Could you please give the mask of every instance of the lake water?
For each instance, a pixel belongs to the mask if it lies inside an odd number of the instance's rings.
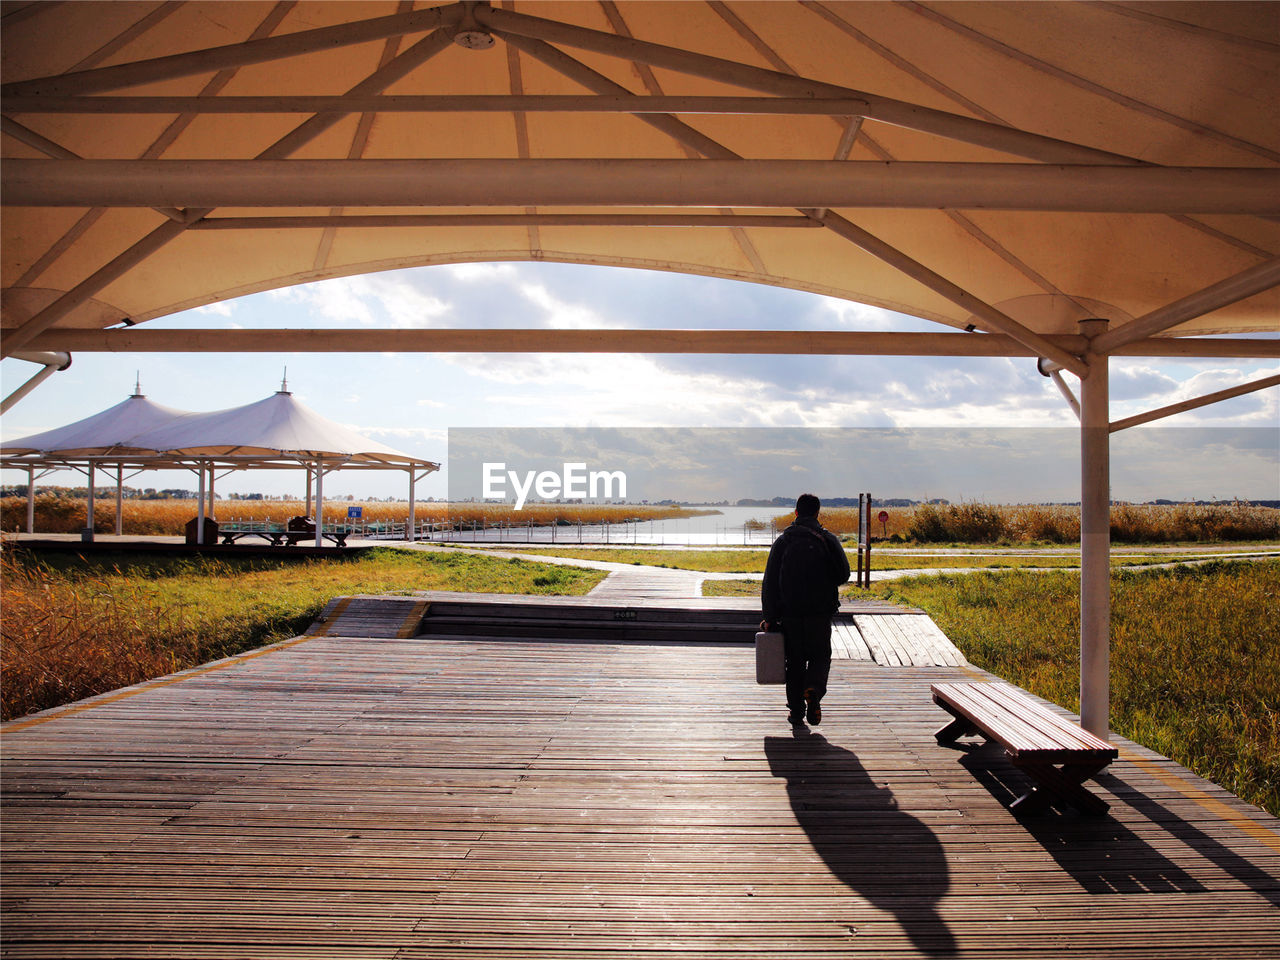
[[[495,530],[457,531],[433,534],[432,539],[450,542],[576,544],[724,546],[769,547],[777,533],[771,526],[775,517],[790,512],[784,507],[719,507],[718,513],[695,517],[624,524],[600,525],[528,527]],[[763,530],[748,529],[749,521],[763,521]]]

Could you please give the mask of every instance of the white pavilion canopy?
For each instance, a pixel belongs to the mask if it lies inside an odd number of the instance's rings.
[[[133,444],[133,438],[191,416],[190,412],[155,403],[138,390],[124,400],[98,413],[66,425],[0,443],[0,456],[7,459],[18,457],[61,458],[66,459],[108,455],[125,456],[152,455],[157,451]]]
[[[68,3],[14,0],[3,5],[2,356],[31,357],[50,371],[72,351],[300,351],[788,353],[1022,356],[1037,360],[1079,410],[1082,426],[1082,715],[1089,730],[1106,735],[1109,432],[1175,411],[1172,407],[1112,424],[1108,409],[1109,356],[1272,358],[1280,349],[1280,4],[1272,2],[979,2],[823,0],[512,0],[442,3],[413,0],[133,0]],[[212,302],[306,281],[416,265],[492,260],[549,260],[687,272],[792,287],[898,310],[937,322],[938,333],[835,330],[196,329],[148,329],[148,321]],[[1178,405],[1177,410],[1280,383],[1273,376]],[[1079,377],[1077,400],[1061,371]]]
[[[69,468],[85,473],[92,492],[96,469],[116,469],[118,502],[125,470],[190,469],[197,471],[200,485],[198,519],[202,522],[205,514],[205,481],[219,470],[306,468],[316,483],[316,517],[323,513],[323,475],[338,469],[391,469],[408,471],[411,524],[416,480],[439,469],[439,463],[409,455],[320,416],[283,389],[259,401],[232,408],[204,413],[184,411],[154,403],[139,390],[121,403],[69,425],[0,443],[0,467],[28,471],[28,532],[32,532],[32,508],[36,473]],[[88,518],[92,530],[93,498],[90,494]],[[117,529],[120,533],[120,512],[117,508]],[[203,521],[197,531],[202,542]]]
[[[216,459],[232,462],[242,458],[278,458],[283,456],[304,460],[320,460],[347,465],[376,464],[399,468],[438,469],[438,464],[397,450],[323,417],[300,402],[288,391],[282,389],[271,396],[246,405],[205,413],[192,413],[140,433],[129,440],[130,446],[174,457]]]

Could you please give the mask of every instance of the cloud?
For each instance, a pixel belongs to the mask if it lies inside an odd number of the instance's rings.
[[[1173,377],[1145,363],[1139,364],[1111,362],[1109,373],[1109,391],[1112,402],[1165,397],[1178,389],[1178,383]]]
[[[389,427],[348,424],[348,428],[370,438],[384,437],[407,438],[433,442],[443,444],[447,437],[447,430],[439,428],[411,427]]]
[[[1112,377],[1113,419],[1144,413],[1208,395],[1280,373],[1280,366],[1251,363],[1231,367],[1215,366],[1205,368],[1203,364],[1188,365],[1179,361],[1177,367],[1188,367],[1177,373],[1194,372],[1185,379],[1145,367],[1138,379],[1144,378],[1150,383],[1158,382],[1163,389],[1147,393],[1135,392],[1117,397],[1115,372]],[[1273,387],[1178,413],[1159,421],[1162,425],[1177,427],[1204,426],[1280,426],[1280,388]]]
[[[226,301],[221,301],[196,308],[191,312],[201,315],[211,315],[225,317],[230,317],[234,309],[234,305],[237,301],[231,300]]]
[[[443,266],[440,269],[462,282],[473,283],[482,281],[513,280],[519,275],[516,266],[510,263],[458,263]]]

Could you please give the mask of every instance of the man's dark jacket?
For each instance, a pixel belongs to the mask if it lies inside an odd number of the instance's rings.
[[[762,606],[764,619],[774,624],[788,617],[805,616],[834,613],[839,609],[838,586],[848,581],[850,574],[848,559],[838,539],[831,533],[821,526],[816,517],[799,518],[782,533],[773,544],[767,563],[762,586]],[[830,563],[829,580],[822,584],[796,584],[793,578],[784,577],[782,572],[789,550],[797,545],[820,537],[827,549]]]

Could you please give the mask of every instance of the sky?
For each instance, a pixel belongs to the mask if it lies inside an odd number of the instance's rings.
[[[0,431],[6,440],[70,423],[113,405],[133,393],[136,377],[148,398],[167,406],[203,412],[255,402],[279,389],[284,377],[296,398],[322,415],[402,451],[444,463],[446,469],[417,484],[418,498],[449,496],[449,439],[474,441],[476,431],[513,428],[624,430],[633,446],[682,427],[681,456],[701,458],[680,490],[647,481],[643,496],[685,499],[793,496],[803,488],[828,496],[857,495],[1023,502],[1078,499],[1075,417],[1056,388],[1027,358],[746,357],[710,355],[79,354],[69,369],[54,375],[4,416]],[[483,263],[423,267],[335,279],[247,296],[149,322],[157,327],[753,328],[941,331],[934,323],[823,296],[742,282],[638,270],[548,263]],[[1118,499],[1280,499],[1280,389],[1272,388],[1113,435],[1113,496]],[[1279,372],[1276,361],[1115,359],[1111,363],[1111,415],[1114,420]],[[404,497],[405,474],[346,471],[325,478],[325,497]],[[236,473],[218,481],[218,493],[303,494],[302,473]],[[125,481],[136,487],[196,487],[194,475],[164,471]],[[32,364],[7,359],[0,364],[0,385],[7,396],[37,370]],[[77,485],[84,479],[67,473],[48,476],[43,483]],[[872,436],[899,438],[896,446],[867,446]],[[24,483],[25,473],[4,471],[4,483]],[[811,467],[828,460],[839,468],[813,473]]]

